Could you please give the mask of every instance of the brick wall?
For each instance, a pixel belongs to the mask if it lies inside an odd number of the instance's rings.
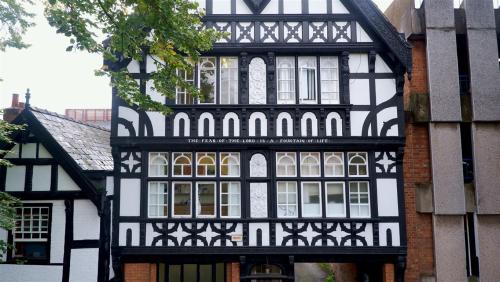
[[[238,263],[229,263],[227,264],[226,265],[226,281],[229,282],[240,282],[240,264]]]
[[[157,276],[156,264],[140,263],[126,263],[124,266],[124,282],[157,282],[156,274]]]
[[[408,251],[407,266],[405,274],[405,281],[419,281],[426,276],[434,276],[433,234],[432,231],[432,218],[431,214],[416,213],[416,185],[431,182],[431,168],[428,123],[412,123],[411,121],[406,124],[406,144],[404,158],[404,180],[406,219],[408,246]],[[425,41],[421,40],[412,40],[413,50],[413,73],[411,81],[406,80],[404,96],[405,106],[408,105],[410,96],[418,93],[428,93]]]

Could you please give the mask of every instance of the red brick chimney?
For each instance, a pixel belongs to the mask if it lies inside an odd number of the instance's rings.
[[[25,107],[25,103],[21,102],[19,102],[19,94],[12,94],[12,98],[11,107],[4,109],[3,114],[3,119],[8,122],[12,122],[21,112],[24,108]]]

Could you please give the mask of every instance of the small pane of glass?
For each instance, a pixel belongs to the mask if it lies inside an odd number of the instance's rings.
[[[173,153],[173,176],[191,176],[192,174],[192,154],[190,153]]]
[[[299,92],[299,99],[301,103],[317,103],[317,97],[316,74],[317,64],[316,57],[298,57],[299,77],[299,83],[300,87]]]
[[[345,217],[345,209],[344,186],[344,182],[328,182],[326,184],[327,203],[326,201],[327,217]]]
[[[277,182],[277,194],[278,198],[277,207],[278,217],[297,217],[297,182]]]
[[[277,72],[278,104],[292,104],[296,103],[295,98],[295,57],[277,57]]]
[[[276,153],[277,172],[277,176],[280,177],[295,177],[296,175],[296,153],[291,152],[293,153]]]
[[[365,152],[359,152],[353,153],[355,152],[349,153],[348,154],[348,166],[349,176],[368,176],[368,160],[367,153]]]
[[[325,169],[325,173],[324,171],[326,177],[343,177],[344,175],[344,157],[343,153],[333,153],[329,152],[324,154]]]
[[[173,198],[174,208],[173,212],[174,216],[191,216],[191,183],[173,183]]]
[[[168,176],[168,153],[149,153],[149,176],[154,177],[164,177]]]
[[[239,177],[240,175],[240,154],[238,153],[221,153],[220,156],[221,163],[220,164],[220,172],[221,176],[226,177]]]
[[[370,208],[369,189],[368,182],[349,182],[349,186],[350,208],[351,217],[370,217]]]
[[[238,58],[234,57],[220,57],[220,102],[222,104],[238,104]]]
[[[197,216],[206,217],[211,217],[215,216],[215,182],[203,182],[201,183],[197,183]]]
[[[215,163],[216,154],[214,153],[197,153],[197,176],[203,176],[201,177],[212,176],[216,176],[216,161]]]
[[[241,213],[241,190],[239,182],[221,182],[221,217],[240,217]]]
[[[216,57],[206,57],[202,58],[199,64],[199,89],[200,93],[199,102],[201,104],[215,104],[216,74]]]
[[[148,193],[149,198],[148,201],[148,205],[149,217],[164,217],[168,216],[168,182],[149,182]]]
[[[318,177],[321,175],[320,168],[321,167],[320,162],[320,153],[302,153],[300,154],[301,158],[301,176],[306,177]]]
[[[302,185],[302,217],[316,217],[321,216],[321,191],[319,182],[303,182]]]

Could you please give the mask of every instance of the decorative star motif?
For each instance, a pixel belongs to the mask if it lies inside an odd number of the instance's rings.
[[[124,164],[128,165],[129,169],[129,171],[131,171],[132,172],[134,167],[136,167],[134,166],[140,163],[140,162],[135,159],[132,152],[131,154],[130,152],[129,157],[129,158],[123,162]]]

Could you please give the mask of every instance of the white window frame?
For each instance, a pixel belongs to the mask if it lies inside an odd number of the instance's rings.
[[[324,155],[324,173],[325,177],[344,177],[345,175],[344,152],[325,152]],[[331,174],[329,169],[327,169],[327,166],[341,166],[342,170],[341,168],[342,173],[340,174]],[[340,164],[329,164],[329,159],[333,159],[340,160]],[[336,171],[334,167],[333,172]]]
[[[172,182],[172,190],[171,188],[172,194],[171,213],[173,218],[188,218],[192,217],[192,205],[193,207],[192,198],[192,192],[193,194],[192,184],[191,182],[179,181],[177,182]],[[175,192],[175,188],[177,184],[185,184],[189,185],[190,189],[189,208],[189,215],[179,215],[175,214],[175,197],[176,193]]]
[[[317,57],[308,56],[306,57],[298,57],[299,91],[299,104],[318,104],[318,74]],[[309,70],[314,72],[314,82],[313,80],[314,86],[313,85],[314,93],[314,99],[309,99],[309,89],[307,88],[307,84],[302,80],[308,81]],[[305,73],[306,77],[302,77]],[[304,90],[307,92],[304,94]],[[312,65],[309,63],[313,63]]]
[[[321,154],[318,152],[301,152],[300,155],[300,171],[301,177],[320,177],[321,175]],[[306,165],[308,166],[309,172],[315,166],[317,166],[318,170],[318,174],[306,174],[304,173],[304,169]],[[317,161],[316,165],[312,165],[308,164],[304,164],[304,161],[309,158],[313,158]]]
[[[50,242],[50,228],[51,216],[50,207],[45,205],[41,205],[39,206],[25,206],[15,208],[17,209],[21,209],[21,218],[16,215],[15,222],[21,222],[19,226],[16,224],[13,230],[13,243],[20,242]],[[34,209],[39,209],[39,216],[36,220],[32,215]],[[29,220],[30,225],[28,231],[25,230],[25,221]],[[24,215],[26,210],[30,210],[31,217],[27,218]],[[37,222],[38,227],[38,231],[33,231],[34,223]],[[47,222],[46,230],[42,230],[42,222]],[[40,238],[34,238],[34,234],[38,234]],[[29,235],[29,238],[24,238],[25,233]],[[46,234],[47,238],[42,238],[42,234]],[[16,237],[19,233],[21,238]],[[42,211],[47,211],[43,214]]]
[[[216,182],[200,181],[202,182],[196,182],[196,217],[199,218],[214,218],[216,217],[217,209],[217,189]],[[199,196],[199,186],[204,184],[208,184],[213,186],[213,198],[214,204],[213,211],[213,215],[201,215],[201,204]]]
[[[220,177],[228,178],[233,177],[240,177],[241,172],[241,168],[240,153],[236,152],[221,152],[220,155]],[[236,165],[226,164],[224,164],[224,162],[227,158],[228,160],[232,159],[236,160],[237,164],[237,174],[231,175],[232,174],[224,175],[223,174],[223,167],[226,166],[228,167],[228,173],[232,172],[231,167]]]
[[[298,185],[296,181],[277,181],[276,184],[276,191],[277,195],[276,199],[277,215],[278,218],[298,218],[299,214],[298,205],[298,193],[299,193],[298,189],[299,189]],[[285,206],[287,212],[289,206],[295,206],[295,208],[296,214],[291,216],[289,215],[279,215],[279,210],[280,206]],[[291,183],[295,184],[295,204],[290,204],[288,200],[288,194],[292,194],[289,191],[289,184]],[[286,203],[279,203],[279,194],[286,194]],[[279,192],[278,188],[280,183],[282,183],[286,184],[286,191],[284,192]]]
[[[368,181],[350,181],[349,184],[349,199],[350,217],[353,218],[369,218],[371,217],[370,196],[370,186]],[[361,206],[367,206],[368,208],[368,215],[363,215],[353,216],[352,209],[353,211],[354,206],[358,209],[358,213],[359,215]],[[359,184],[362,183],[366,183],[367,187],[367,192],[360,192],[359,188],[360,190]],[[365,194],[367,195],[368,203],[360,203],[360,198],[361,194]],[[352,194],[357,194],[358,198],[358,202],[356,203],[351,203],[352,199]],[[358,191],[356,192],[351,192],[351,184],[356,184],[357,186]]]
[[[238,57],[220,57],[219,60],[220,61],[219,82],[220,104],[231,104],[233,105],[238,104],[239,92],[238,94],[239,86],[239,66]],[[223,67],[223,60],[233,60],[237,63],[235,67]],[[223,79],[222,72],[225,71],[229,71],[228,78],[228,89],[225,89],[225,85],[223,83]],[[223,102],[225,94],[230,95],[228,96],[228,102]],[[236,89],[236,93],[232,93],[231,88],[232,85]],[[226,93],[223,91],[227,91]]]
[[[190,105],[194,104],[195,99],[190,93],[190,100],[192,101],[188,101],[188,95],[187,90],[186,88],[182,88],[177,86],[176,89],[176,96],[175,103],[178,105]],[[180,77],[186,82],[190,83],[194,85],[195,81],[195,70],[194,65],[191,70],[192,77],[189,77],[189,71],[176,69],[176,75]],[[182,99],[180,99],[180,95],[182,95]],[[182,100],[182,102],[178,101]]]
[[[349,152],[347,153],[348,161],[348,168],[347,166],[348,175],[354,177],[368,177],[369,175],[368,157],[368,153],[366,152]],[[364,164],[352,164],[352,160],[357,157],[361,157],[360,158],[364,159]],[[365,175],[359,174],[360,167],[364,165],[365,167],[366,165],[366,173]],[[356,169],[356,174],[351,174],[350,167],[355,165]]]
[[[175,177],[191,177],[193,174],[193,158],[192,153],[186,152],[175,152],[173,153],[172,154],[172,176]],[[190,162],[189,163],[190,168],[192,173],[188,175],[184,175],[184,166],[189,166],[185,164],[176,164],[176,160],[180,158],[188,158]],[[180,175],[175,174],[175,167],[177,166],[181,166],[181,170],[182,174]]]
[[[225,181],[220,183],[220,196],[219,203],[220,203],[219,207],[220,217],[223,218],[241,218],[241,199],[242,201],[241,194],[242,196],[241,189],[241,184],[240,182],[230,181]],[[239,189],[239,193],[237,193],[239,196],[239,202],[236,204],[232,203],[231,198],[231,196],[237,194],[235,193],[231,193],[230,190],[231,190],[229,186],[233,184],[237,184]],[[239,211],[239,215],[235,216],[236,215],[223,215],[222,210],[224,206],[228,208],[228,214],[230,214],[231,208],[237,206]],[[228,192],[226,193],[225,194],[222,190],[222,185],[224,184],[228,184]],[[223,203],[222,199],[222,195],[227,195],[228,203]]]
[[[301,182],[301,201],[302,217],[305,218],[313,218],[322,217],[322,191],[321,182],[317,181],[305,181]],[[318,186],[318,190],[319,200],[318,204],[319,206],[319,214],[313,215],[306,215],[304,214],[305,208],[305,203],[304,199],[305,199],[304,195],[305,185],[308,184],[314,184]]]
[[[296,68],[295,57],[276,57],[277,89],[277,104],[295,104],[296,102],[297,89],[296,88]],[[281,82],[285,82],[289,83],[290,91],[285,91],[281,89]],[[288,71],[291,75],[291,77],[282,78],[283,75],[282,71],[284,72]],[[281,99],[286,93],[286,96],[292,96],[285,99]],[[287,64],[289,65],[287,67],[283,66]]]
[[[217,174],[217,154],[213,152],[200,152],[196,153],[196,176],[199,177],[215,177]],[[201,165],[200,162],[201,159],[206,158],[206,157],[210,158],[212,157],[208,155],[213,155],[213,160],[214,172],[213,176],[212,174],[208,174],[208,168],[209,165],[205,164]],[[199,166],[203,166],[205,167],[205,171],[207,174],[203,175],[199,174],[198,172],[198,168]]]
[[[169,167],[168,168],[169,162],[169,154],[165,152],[150,152],[148,162],[149,160],[148,169],[148,176],[151,177],[168,177],[168,173]],[[158,167],[159,171],[164,171],[167,173],[163,174],[154,174],[153,172],[157,173],[156,172],[156,170],[151,168],[154,167],[152,166]],[[153,161],[158,159],[163,159],[164,163],[160,164],[154,164]]]
[[[148,218],[167,218],[169,214],[168,195],[168,182],[166,181],[152,181],[148,182]],[[163,204],[156,203],[152,203],[151,197],[152,193],[152,186],[153,184],[160,185],[165,184],[165,189],[163,193],[159,193],[158,190],[154,193],[156,196],[160,197],[160,196],[164,197],[166,195],[167,197]],[[154,206],[155,207],[158,214],[161,213],[158,211],[163,210],[163,207],[167,207],[167,211],[165,215],[151,215],[150,211],[151,210],[149,209]],[[155,186],[156,189],[160,188],[162,186]]]
[[[346,210],[346,197],[345,182],[337,181],[327,181],[329,182],[325,182],[325,201],[326,217],[333,218],[345,218],[347,213]],[[342,185],[343,205],[343,214],[339,215],[338,214],[330,215],[329,212],[328,201],[328,197],[329,193],[328,192],[329,188],[329,184],[340,184]]]
[[[212,71],[214,72],[214,76],[213,95],[213,102],[207,102],[203,101],[203,103],[199,97],[197,103],[200,104],[216,104],[217,98],[217,75],[218,77],[217,70],[217,57],[201,57],[199,62],[198,65],[198,89],[201,89],[201,73],[206,70],[208,71]],[[204,64],[208,62],[212,63],[210,60],[214,59],[213,66],[213,67],[208,68],[204,67]]]
[[[279,177],[297,177],[297,160],[296,153],[294,152],[277,152],[276,155],[276,176]],[[293,160],[294,169],[293,174],[294,175],[287,175],[289,174],[283,175],[282,176],[279,172],[280,160],[284,158],[289,158]],[[284,169],[286,170],[287,173],[288,171],[288,169]]]
[[[339,62],[338,57],[334,56],[321,56],[320,59],[320,68],[321,100],[321,104],[340,104],[339,75]],[[328,83],[329,82],[333,83],[334,87],[333,91],[325,91],[327,87],[324,87],[324,83]],[[334,79],[326,79],[326,75],[323,74],[327,71],[333,71]],[[325,99],[327,93],[334,96],[332,99]],[[329,65],[329,62],[333,62],[333,65]],[[335,73],[337,74],[335,77]]]

